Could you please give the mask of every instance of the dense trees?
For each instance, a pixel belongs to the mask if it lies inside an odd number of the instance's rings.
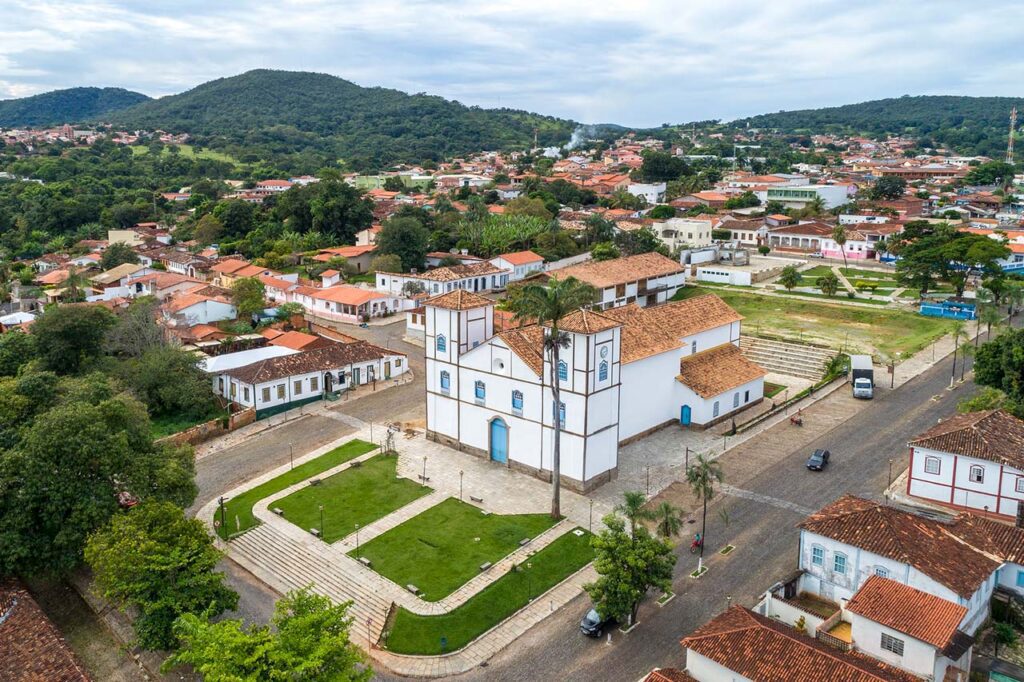
[[[1020,417],[1024,418],[1024,330],[1014,329],[1003,333],[996,338],[982,345],[977,351],[974,366],[975,380],[978,384],[1000,390],[1007,398],[1007,407]]]
[[[87,361],[100,355],[105,334],[115,323],[114,315],[103,307],[90,305],[68,305],[48,308],[33,324],[32,331],[43,367],[61,374],[76,372]]]
[[[1000,161],[990,161],[971,168],[965,178],[966,183],[972,185],[983,185],[1010,184],[1016,171],[1014,166]]]
[[[873,200],[896,200],[903,196],[906,186],[906,181],[902,178],[891,176],[883,176],[876,181],[868,191],[868,197]]]
[[[114,242],[107,247],[102,254],[100,262],[100,267],[104,270],[108,270],[122,264],[130,263],[134,264],[139,262],[139,258],[128,244],[121,242]]]
[[[287,225],[288,229],[302,234],[313,231],[323,233],[336,243],[351,243],[357,232],[370,226],[373,218],[371,202],[356,189],[343,182],[334,174],[326,177],[319,182],[306,185],[295,185],[277,197],[274,215]]]
[[[689,173],[689,168],[684,160],[667,152],[659,151],[645,151],[643,155],[643,162],[638,174],[641,181],[648,183],[655,183],[673,181]]]
[[[429,233],[418,219],[411,217],[395,217],[385,223],[376,239],[376,254],[388,254],[398,256],[403,271],[408,271],[414,268],[422,268],[428,251]]]
[[[232,301],[236,308],[239,317],[244,319],[254,314],[258,314],[266,307],[265,286],[260,280],[254,277],[238,278],[231,286],[231,295]]]

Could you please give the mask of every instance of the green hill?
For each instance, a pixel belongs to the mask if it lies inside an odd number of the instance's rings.
[[[575,124],[570,121],[509,109],[483,109],[423,94],[410,95],[393,89],[362,87],[337,77],[319,73],[255,70],[237,76],[209,81],[189,91],[139,104],[112,117],[114,123],[123,127],[191,133],[202,144],[217,146],[235,145],[272,153],[310,149],[330,151],[357,168],[441,158],[482,149],[523,149],[532,144],[536,128],[540,144],[566,143]]]
[[[119,88],[78,87],[53,91],[19,99],[0,100],[0,127],[38,127],[80,122],[89,119],[102,118],[111,113],[150,100],[146,95]]]
[[[789,111],[754,116],[732,122],[738,127],[770,128],[793,133],[816,133],[835,132],[880,135],[888,133],[907,134],[966,152],[998,156],[1005,150],[1010,110],[1015,106],[1024,114],[1024,98],[947,96],[905,96],[827,108]]]

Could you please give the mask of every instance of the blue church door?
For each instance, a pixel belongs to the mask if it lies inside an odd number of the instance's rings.
[[[680,424],[684,426],[689,426],[691,423],[691,409],[689,405],[684,405],[681,407],[680,420]]]
[[[499,418],[492,421],[490,427],[490,459],[495,462],[506,463],[508,454],[508,428],[504,421]]]

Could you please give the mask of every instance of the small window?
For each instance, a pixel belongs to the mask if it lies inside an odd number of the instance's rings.
[[[219,376],[218,381],[218,391],[222,396],[224,392],[224,378]]]
[[[969,481],[976,483],[983,483],[984,479],[984,468],[978,465],[970,466],[969,475]]]
[[[235,397],[237,393],[237,386],[233,381],[230,387],[230,393],[231,399]]]
[[[346,380],[346,374],[344,370],[340,370],[338,374],[338,380],[339,384],[345,384]]]
[[[448,393],[450,389],[450,375],[448,371],[442,371],[440,374],[440,388],[443,393]]]
[[[720,410],[720,402],[716,400],[713,404],[713,417],[715,417],[719,416]]]
[[[1024,588],[1024,570],[1018,570],[1016,576],[1016,586]]]
[[[564,430],[566,421],[566,407],[564,402],[560,402],[558,406],[558,416],[559,428]]]
[[[264,387],[261,392],[261,399],[263,403],[268,403],[271,399],[271,392],[269,387]]]
[[[874,570],[874,575],[884,578],[889,578],[889,571],[884,567],[880,566],[876,566]]]
[[[811,563],[815,566],[823,566],[824,560],[824,549],[819,546],[813,546],[812,549]]]
[[[739,406],[740,400],[740,396],[738,392],[737,391],[734,395],[733,400],[733,408],[737,408]]]
[[[310,377],[310,390],[314,392],[319,391],[319,377]]]
[[[277,387],[277,398],[280,400],[284,400],[286,396],[286,384],[279,384]]]
[[[744,403],[749,402],[750,398],[749,396],[751,391],[747,390],[744,393]]]
[[[560,381],[566,381],[568,377],[568,371],[567,364],[564,360],[559,360],[558,365],[558,377]]]
[[[515,390],[512,393],[512,408],[514,413],[521,414],[523,407],[523,395],[521,391]]]
[[[439,352],[446,352],[446,345],[447,347],[446,338],[443,334],[436,337],[436,350]]]
[[[484,382],[480,381],[475,381],[475,398],[478,400],[484,400],[486,396],[486,387]]]
[[[602,382],[606,381],[608,378],[608,361],[602,360],[599,365],[598,379]]]
[[[935,475],[940,474],[941,468],[941,462],[940,458],[932,456],[926,456],[924,464],[924,470],[926,474]]]
[[[399,357],[394,360],[394,364],[395,368],[398,368],[402,366],[402,361]]]
[[[881,649],[892,652],[898,656],[902,656],[904,652],[904,641],[900,639],[887,634],[888,633],[881,633]]]
[[[296,395],[302,395],[302,380],[295,380],[293,383],[293,393]]]
[[[697,341],[695,340],[691,342],[691,354],[696,354],[697,352]]]
[[[249,400],[249,388],[244,386],[243,391],[243,400],[246,402],[250,401]]]
[[[845,575],[847,568],[847,558],[844,554],[836,553],[834,560],[834,572]]]
[[[1024,477],[1020,477],[1016,479],[1015,486],[1015,491],[1019,493],[1024,493]]]

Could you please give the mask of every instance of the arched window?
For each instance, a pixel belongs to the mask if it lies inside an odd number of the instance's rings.
[[[477,400],[484,400],[486,396],[486,387],[484,382],[479,380],[475,382],[475,396]]]
[[[566,412],[566,408],[565,403],[560,402],[558,408],[558,413],[559,429],[565,429]]]
[[[924,470],[926,474],[938,475],[941,471],[941,462],[940,458],[933,456],[926,456],[924,462]]]
[[[443,335],[438,335],[436,339],[436,350],[439,352],[446,352],[446,345],[447,347],[446,337]]]
[[[733,404],[733,408],[737,408],[739,405],[739,394],[737,391],[735,394],[734,392]]]
[[[691,354],[695,354],[697,351],[697,342],[698,341],[694,340],[691,343]]]
[[[599,381],[606,381],[608,378],[608,361],[602,360],[599,365],[599,370],[598,375]]]
[[[441,371],[440,376],[440,385],[441,391],[445,393],[449,392],[450,388],[450,375],[448,371]]]
[[[975,465],[970,467],[969,476],[969,481],[976,483],[983,483],[984,479],[984,468],[981,466]]]
[[[523,407],[523,393],[515,389],[512,393],[512,408],[515,413],[521,414]]]
[[[566,362],[562,360],[559,360],[558,365],[558,377],[560,381],[566,381],[568,377],[568,370]]]

